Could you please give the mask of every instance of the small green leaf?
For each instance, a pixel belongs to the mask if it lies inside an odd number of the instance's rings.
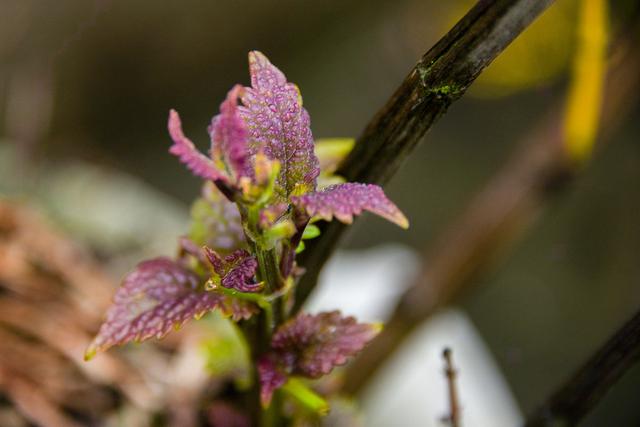
[[[304,251],[305,249],[305,245],[304,241],[300,241],[300,242],[296,249],[296,254],[298,254]]]
[[[262,242],[264,248],[270,249],[274,247],[278,241],[290,238],[296,231],[295,226],[291,220],[287,219],[282,220],[266,230],[263,235]]]
[[[303,233],[302,240],[307,240],[315,238],[319,236],[320,236],[321,232],[319,227],[315,225],[307,225]]]
[[[282,390],[290,396],[292,397],[306,409],[314,413],[322,416],[327,415],[330,409],[329,403],[321,396],[308,387],[302,380],[295,378],[289,378],[287,382],[282,386]]]
[[[237,325],[215,312],[205,320],[208,337],[200,343],[200,350],[205,359],[207,371],[213,376],[219,379],[224,378],[232,378],[237,386],[241,389],[247,389],[251,384],[249,348]]]
[[[355,144],[355,140],[352,138],[328,138],[317,140],[315,144],[315,153],[319,160],[322,173],[329,174],[333,173],[336,169],[341,161],[346,157],[353,148]]]

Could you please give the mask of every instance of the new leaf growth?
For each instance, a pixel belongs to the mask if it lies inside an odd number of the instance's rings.
[[[86,359],[112,346],[163,336],[192,318],[197,318],[212,310],[218,310],[247,331],[251,322],[247,319],[264,316],[266,326],[259,341],[268,343],[266,348],[257,344],[255,335],[247,335],[263,406],[269,406],[273,394],[278,388],[309,397],[316,395],[295,377],[319,378],[358,353],[378,332],[379,326],[360,323],[335,311],[313,315],[302,313],[292,317],[291,308],[296,284],[302,273],[295,263],[296,252],[302,249],[302,239],[317,237],[319,229],[309,223],[322,219],[350,223],[366,209],[404,228],[408,227],[408,220],[377,185],[344,182],[332,172],[352,145],[348,140],[334,140],[317,152],[327,157],[319,159],[315,150],[308,112],[303,107],[300,91],[260,51],[249,52],[250,87],[234,86],[220,106],[220,113],[212,118],[209,128],[210,148],[207,154],[201,153],[183,131],[179,114],[171,109],[168,127],[173,144],[170,149],[191,172],[205,180],[202,197],[193,204],[190,235],[181,239],[176,259],[159,258],[143,262],[124,278],[97,336],[87,351]],[[326,408],[324,404],[311,406]]]

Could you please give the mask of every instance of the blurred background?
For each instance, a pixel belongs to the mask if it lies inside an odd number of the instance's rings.
[[[120,277],[144,257],[175,252],[175,238],[187,230],[189,203],[199,194],[200,184],[168,152],[167,117],[170,107],[180,111],[186,132],[204,150],[207,145],[206,125],[233,83],[248,84],[247,51],[260,49],[300,87],[315,137],[356,137],[417,61],[474,3],[466,0],[270,1],[198,1],[164,2],[112,0],[0,0],[0,192],[5,213],[0,216],[0,235],[5,241],[0,257],[3,308],[11,311],[12,283],[41,286],[50,275],[24,277],[14,261],[9,230],[24,228],[23,253],[32,256],[42,249],[41,263],[54,262],[67,243],[83,255],[70,255],[57,266],[57,274],[81,289],[88,278],[105,284],[107,299]],[[532,410],[576,369],[640,304],[640,112],[637,92],[628,92],[621,112],[570,187],[547,200],[533,222],[480,274],[474,275],[449,315],[460,319],[473,334],[512,400],[516,419]],[[411,221],[408,232],[365,214],[351,229],[342,245],[355,260],[376,259],[372,249],[389,251],[389,272],[410,258],[415,274],[442,234],[467,209],[474,196],[490,182],[540,123],[567,99],[578,40],[579,0],[559,0],[499,57],[430,132],[385,189]],[[585,421],[584,426],[639,425],[640,367],[631,370]],[[25,393],[16,392],[8,346],[0,343],[0,391],[1,425],[21,425]],[[639,31],[628,23],[636,4],[631,0],[609,2],[610,45],[620,33]],[[444,395],[445,385],[439,361],[441,348],[432,347],[436,369],[425,363],[422,374]],[[389,290],[388,306],[412,278],[381,274],[390,281],[378,288]],[[84,272],[69,278],[63,262],[88,263]],[[83,336],[90,336],[102,311],[92,307]],[[114,379],[98,399],[107,408],[113,407]],[[100,368],[82,368],[78,362],[72,367],[95,382]],[[54,293],[28,297],[47,306],[59,296]],[[458,364],[461,378],[483,368]],[[74,359],[71,347],[48,350]],[[463,390],[462,406],[472,407],[474,397]],[[62,405],[67,413],[83,412],[49,398],[51,405]],[[18,223],[33,215],[38,226]],[[347,273],[361,264],[341,266]],[[103,307],[95,289],[95,307]],[[92,390],[88,383],[74,390]],[[509,425],[476,422],[467,425]],[[81,338],[75,347],[82,357]],[[144,425],[142,420],[121,425]]]

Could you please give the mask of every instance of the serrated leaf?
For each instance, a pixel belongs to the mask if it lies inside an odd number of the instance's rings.
[[[333,174],[321,174],[318,179],[318,184],[317,189],[321,190],[333,185],[343,184],[347,181],[341,176]]]
[[[225,166],[228,170],[234,176],[236,181],[242,176],[253,177],[253,171],[250,161],[250,155],[247,144],[247,131],[246,126],[238,111],[238,101],[243,89],[242,85],[236,85],[229,91],[225,100],[220,106],[220,114],[214,117],[208,130],[211,138],[211,158]]]
[[[254,303],[244,299],[227,296],[224,296],[217,309],[226,317],[228,317],[235,321],[250,319],[254,314],[258,313],[258,308]]]
[[[258,265],[256,258],[243,249],[239,249],[228,255],[223,257],[210,248],[205,247],[205,253],[215,272],[218,276],[222,286],[228,289],[234,289],[240,292],[258,292],[262,289],[263,285],[255,281],[255,276]]]
[[[378,325],[359,323],[351,316],[343,317],[338,310],[314,315],[302,313],[280,326],[272,338],[272,348],[278,356],[278,361],[283,364],[287,372],[313,378],[317,378],[328,373],[336,366],[345,364],[349,358],[357,354],[370,341],[377,335],[379,329]]]
[[[218,307],[228,314],[238,319],[250,317],[253,312],[251,307],[244,302],[234,301],[227,297],[213,292],[206,292],[200,289],[200,278],[169,258],[156,258],[139,264],[134,271],[128,274],[115,294],[113,303],[107,312],[105,320],[100,329],[98,334],[87,350],[84,358],[89,359],[97,352],[105,350],[115,345],[121,345],[131,341],[143,341],[153,337],[161,338],[173,329],[179,327],[191,318],[196,318]]]
[[[277,193],[283,199],[287,199],[290,194],[301,194],[315,189],[319,170],[318,160],[315,155],[309,115],[303,107],[299,89],[293,84],[288,82],[283,73],[277,68],[260,52],[254,51],[249,53],[249,60],[251,80],[251,87],[246,87],[242,99],[243,106],[238,108],[248,127],[250,138],[256,145],[251,149],[256,153],[260,148],[269,158],[278,160],[282,166],[277,183]]]
[[[237,185],[240,177],[253,177],[253,168],[251,164],[251,153],[247,145],[247,131],[245,123],[238,111],[238,100],[243,89],[241,85],[236,85],[229,91],[225,100],[220,105],[220,113],[214,117],[208,129],[211,140],[210,157],[206,156],[197,149],[191,140],[184,135],[178,113],[174,110],[170,111],[168,129],[174,142],[169,151],[175,155],[196,175],[204,179]]]
[[[218,169],[213,161],[198,150],[190,139],[184,135],[180,118],[178,114],[175,110],[171,110],[169,115],[168,126],[169,132],[174,144],[170,148],[170,153],[176,155],[180,160],[195,175],[204,179],[214,181],[218,180],[227,181],[227,178],[223,172]]]
[[[381,187],[372,184],[347,183],[330,186],[322,190],[300,196],[295,196],[291,198],[292,203],[311,217],[317,216],[328,221],[334,217],[340,221],[348,224],[352,223],[354,215],[358,215],[366,210],[378,215],[404,228],[408,228],[408,220],[395,204],[386,197]]]
[[[207,246],[222,254],[228,254],[234,250],[243,248],[247,245],[241,222],[240,214],[236,205],[228,200],[220,192],[213,183],[205,182],[202,191],[202,196],[193,203],[191,210],[192,221],[189,234],[189,238],[200,247]]]
[[[272,351],[261,358],[258,365],[258,370],[261,386],[261,398],[263,406],[268,406],[274,391],[286,383],[290,375],[297,375],[312,378],[317,378],[330,372],[334,367],[346,363],[349,358],[357,354],[369,342],[380,332],[380,325],[359,323],[352,317],[343,317],[338,310],[314,315],[301,313],[280,326],[272,337],[271,345]]]
[[[259,360],[257,368],[261,387],[260,392],[260,399],[263,407],[268,407],[272,399],[274,391],[284,385],[287,381],[287,377],[281,366],[277,362],[272,355],[266,355]]]

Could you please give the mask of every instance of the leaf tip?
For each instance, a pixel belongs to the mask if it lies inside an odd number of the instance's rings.
[[[410,224],[408,218],[401,212],[399,210],[397,214],[396,214],[391,218],[392,222],[396,224],[403,229],[408,229]]]
[[[384,328],[384,323],[382,322],[374,322],[370,324],[372,329],[375,334],[376,335],[380,333]]]
[[[84,354],[83,358],[85,362],[88,362],[94,358],[97,353],[97,349],[92,343],[92,345],[88,347]]]
[[[168,122],[168,130],[173,140],[182,138],[181,121],[179,115],[175,109],[170,109],[169,113]]]
[[[249,51],[248,56],[250,65],[251,64],[256,64],[260,62],[268,61],[267,57],[260,51],[256,50],[251,50],[253,51]]]

